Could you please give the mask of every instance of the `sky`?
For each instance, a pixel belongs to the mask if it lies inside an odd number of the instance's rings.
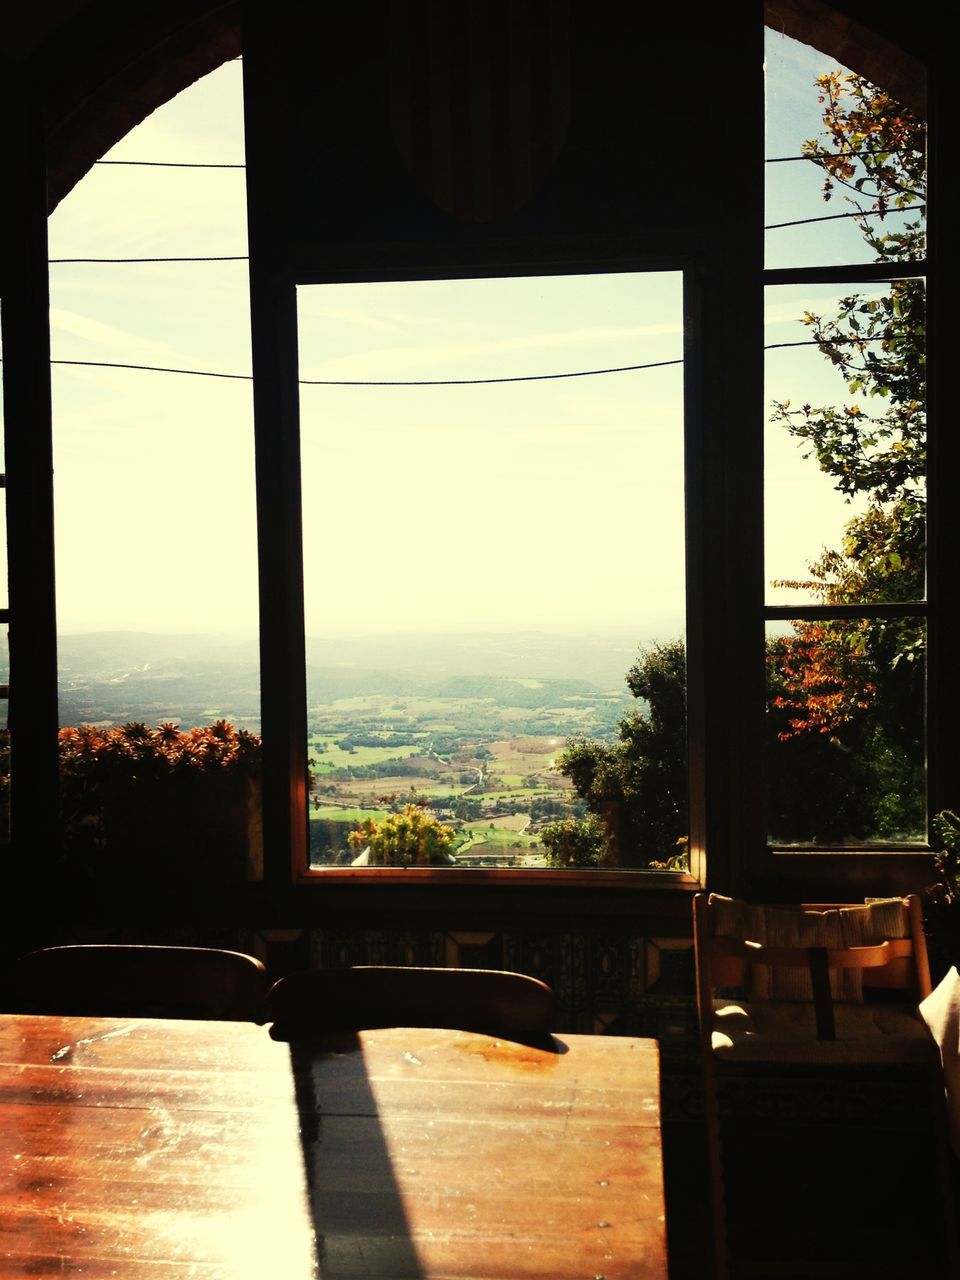
[[[593,378],[459,388],[301,388],[307,631],[317,635],[408,630],[617,630],[666,639],[683,631],[682,377],[676,366]],[[256,544],[250,383],[137,371],[53,367],[58,612],[61,633],[111,629],[254,634],[257,628]],[[682,355],[681,278],[667,274],[318,286],[299,290],[301,378],[483,378],[601,368],[676,359]],[[250,373],[246,263],[240,262],[51,265],[51,329],[54,358]],[[243,170],[165,169],[98,165],[63,202],[50,221],[50,258],[246,254]],[[767,429],[767,579],[800,577],[823,545],[835,545],[851,510],[781,428]],[[237,164],[243,160],[240,64],[233,61],[152,115],[104,158]],[[814,76],[836,63],[773,34],[768,51],[768,156],[798,155],[801,141],[819,132]],[[768,232],[769,266],[867,259],[850,220]],[[769,354],[767,398],[839,401],[843,387],[814,348]],[[821,200],[819,170],[803,163],[769,165],[768,223],[843,210]],[[795,288],[769,291],[767,343],[802,339],[801,313],[845,291]]]

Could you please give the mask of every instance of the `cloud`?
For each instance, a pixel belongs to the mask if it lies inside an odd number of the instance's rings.
[[[550,351],[570,347],[679,334],[683,331],[681,324],[672,321],[640,326],[596,326],[459,343],[429,343],[379,348],[338,357],[300,370],[302,378],[379,378],[414,370],[422,377],[429,377],[449,363],[474,357],[522,351]],[[646,357],[638,350],[635,363],[642,363]],[[621,363],[621,356],[611,357],[611,364]],[[590,356],[589,363],[596,364],[596,356]],[[497,376],[478,372],[475,376]],[[530,372],[552,372],[545,369]]]

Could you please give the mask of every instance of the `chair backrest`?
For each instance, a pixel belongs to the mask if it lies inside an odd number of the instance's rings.
[[[752,998],[813,1001],[819,1039],[833,1037],[833,1001],[862,999],[865,990],[901,991],[914,1004],[931,992],[931,985],[919,900],[916,895],[861,904],[801,904],[795,907],[760,907],[701,893],[693,899],[698,1004],[704,1036],[712,1020],[712,1003],[717,990],[752,988]],[[779,992],[768,971],[780,971],[787,975]],[[758,971],[766,975],[763,982],[756,981]]]
[[[277,981],[266,997],[263,1020],[274,1023],[271,1033],[276,1039],[289,1040],[331,1033],[397,1026],[437,1027],[478,1032],[530,1044],[550,1044],[555,1010],[553,993],[545,983],[523,974],[495,970],[368,966],[341,970],[322,969],[295,973]]]
[[[15,979],[19,1003],[27,1012],[98,1016],[197,1018],[256,1021],[268,986],[264,965],[252,956],[227,950],[172,946],[104,945],[64,945],[35,951],[17,959]]]

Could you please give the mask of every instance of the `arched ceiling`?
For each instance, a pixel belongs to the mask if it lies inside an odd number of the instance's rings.
[[[47,112],[49,206],[51,211],[100,157],[147,116],[192,83],[240,53],[240,0],[170,0],[150,5],[132,5],[126,0],[46,0],[40,4],[7,6],[2,21],[7,60],[23,62],[43,89]],[[919,113],[926,113],[926,75],[921,61],[890,43],[889,36],[922,53],[925,35],[916,13],[906,32],[898,29],[904,10],[888,13],[884,6],[848,0],[841,5],[826,5],[820,0],[767,0],[765,12],[768,25],[834,56],[854,70],[882,84]]]

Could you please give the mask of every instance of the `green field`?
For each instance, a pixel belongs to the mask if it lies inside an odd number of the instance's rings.
[[[332,769],[337,769],[381,763],[386,760],[405,759],[422,751],[427,744],[426,739],[420,744],[374,746],[355,746],[351,752],[337,746],[336,742],[345,735],[341,733],[334,735],[317,735],[308,739],[308,754],[316,760],[316,772],[327,772]],[[327,749],[321,753],[319,749],[322,746]]]
[[[370,809],[333,806],[321,806],[318,810],[311,807],[309,813],[309,820],[319,822],[325,821],[358,822],[370,817],[378,821],[384,817],[384,809]]]
[[[468,831],[467,840],[456,846],[461,849],[475,848],[479,845],[487,845],[493,848],[511,847],[516,848],[527,848],[538,843],[535,837],[499,828],[490,829],[489,826],[479,826],[472,824],[464,830]]]
[[[344,827],[365,819],[382,820],[389,811],[407,803],[446,802],[436,815],[456,832],[456,845],[468,865],[482,865],[477,859],[497,859],[496,865],[538,865],[544,861],[538,838],[539,825],[566,812],[574,798],[571,783],[556,771],[555,763],[569,736],[587,729],[602,735],[609,711],[595,701],[546,709],[530,698],[544,683],[536,678],[523,676],[500,682],[498,698],[373,693],[310,707],[308,753],[315,761],[315,799],[320,807],[309,812],[317,857],[324,857],[320,823],[340,824],[332,837],[337,859],[344,859]],[[534,817],[532,834],[511,829],[531,821],[531,802],[548,798],[560,802],[559,814]],[[392,734],[410,739],[402,743],[342,748],[335,744],[348,738],[373,739]],[[373,777],[349,776],[371,768],[385,771]],[[417,773],[393,772],[402,762]]]

